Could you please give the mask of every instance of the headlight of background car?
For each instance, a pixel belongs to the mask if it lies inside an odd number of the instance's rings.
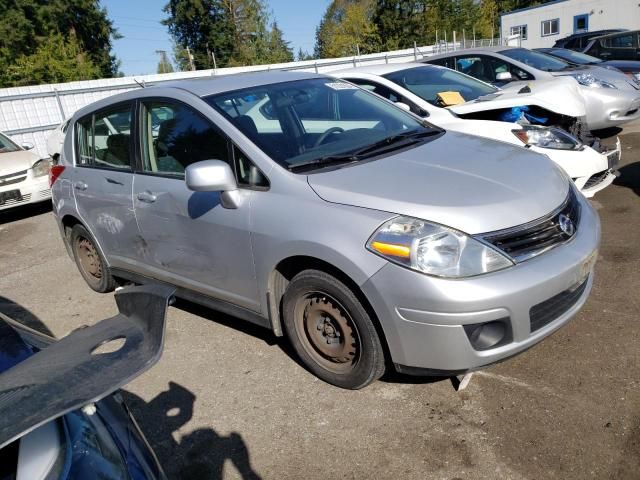
[[[585,86],[606,88],[617,89],[615,85],[606,81],[596,78],[594,75],[585,73],[578,74],[572,75],[576,80],[580,84]]]
[[[33,177],[39,177],[48,175],[51,165],[50,159],[41,159],[35,163],[32,167]]]
[[[506,268],[515,264],[505,255],[461,232],[415,218],[399,216],[382,225],[367,242],[367,249],[392,262],[425,274],[449,278],[458,278],[474,276]]]
[[[511,130],[517,138],[527,145],[534,145],[538,147],[559,150],[579,150],[582,146],[581,142],[569,134],[558,128],[531,126],[526,125],[519,129]]]

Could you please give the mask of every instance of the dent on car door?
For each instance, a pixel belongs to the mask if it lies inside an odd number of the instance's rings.
[[[133,177],[132,168],[132,153],[133,107],[130,101],[94,113],[76,122],[76,167],[73,174],[73,189],[78,210],[85,224],[97,240],[111,265],[116,266],[126,258],[131,256],[130,246],[138,231],[131,198]]]
[[[172,101],[142,101],[140,118],[142,163],[140,171],[136,172],[134,184],[134,207],[141,235],[134,245],[144,274],[258,311],[257,290],[251,249],[249,227],[251,190],[240,190],[242,201],[237,209],[226,209],[220,203],[220,192],[195,192],[188,189],[184,181],[185,168],[192,163],[205,160],[231,161],[229,143],[224,135],[206,118],[190,106]]]

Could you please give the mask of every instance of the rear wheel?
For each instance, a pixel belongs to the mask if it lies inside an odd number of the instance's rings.
[[[376,329],[366,310],[353,292],[344,284],[331,275],[315,270],[306,270],[295,276],[288,286],[283,298],[283,313],[286,332],[295,350],[308,369],[324,381],[343,388],[354,389],[363,388],[383,375],[385,368],[384,353]]]
[[[77,224],[72,229],[70,238],[73,255],[78,269],[86,282],[94,291],[101,293],[105,293],[113,291],[116,287],[116,283],[109,271],[105,261],[98,249],[93,238],[83,225]]]

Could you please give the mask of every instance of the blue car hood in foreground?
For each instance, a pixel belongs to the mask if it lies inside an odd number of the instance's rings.
[[[484,233],[520,225],[544,216],[562,204],[568,194],[570,179],[547,157],[516,146],[484,138],[453,132],[448,132],[439,138],[414,148],[402,150],[385,157],[326,172],[320,172],[308,175],[308,182],[315,192],[325,201],[373,209],[419,218],[445,225],[470,234]]]
[[[67,336],[38,351],[33,348],[29,356],[28,347],[20,346],[16,340],[8,340],[0,344],[5,350],[3,362],[7,368],[0,374],[0,449],[18,438],[41,425],[90,403],[100,400],[126,384],[156,363],[161,355],[164,343],[166,309],[174,291],[171,287],[153,285],[123,289],[115,295],[120,314],[89,327],[77,329]],[[115,340],[124,342],[114,351],[102,353],[98,348]]]

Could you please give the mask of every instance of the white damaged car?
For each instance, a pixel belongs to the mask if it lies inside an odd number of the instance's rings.
[[[598,139],[585,134],[585,142],[568,133],[571,128],[570,123],[561,123],[551,116],[580,118],[584,113],[584,107],[572,91],[572,87],[561,80],[549,86],[526,87],[522,93],[523,88],[500,90],[466,75],[440,66],[408,63],[379,65],[345,69],[330,74],[372,91],[443,128],[489,138],[523,146],[546,155],[565,170],[585,196],[590,197],[612,183],[616,176],[622,148],[618,139],[616,149],[603,152]],[[486,118],[511,118],[511,121],[486,120]],[[551,108],[565,110],[552,113]]]

